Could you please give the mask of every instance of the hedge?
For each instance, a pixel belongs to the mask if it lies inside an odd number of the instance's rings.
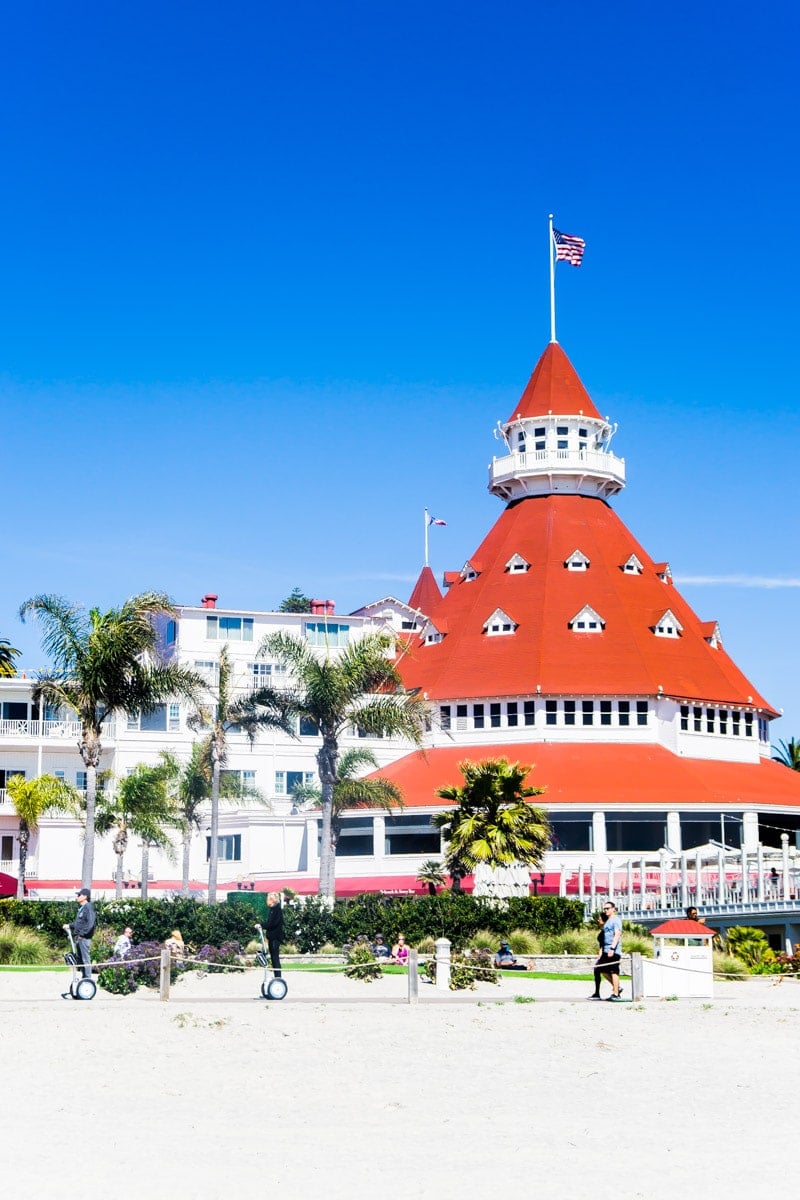
[[[319,897],[293,898],[284,905],[285,937],[303,953],[314,952],[326,941],[340,946],[362,934],[372,939],[379,931],[390,945],[401,931],[412,945],[427,937],[448,937],[457,949],[465,945],[476,931],[485,928],[503,936],[520,927],[539,935],[559,934],[581,926],[585,922],[582,903],[561,897],[517,897],[502,902],[445,891],[437,896],[401,897],[369,893],[336,902],[332,908]],[[164,941],[175,927],[180,929],[185,942],[196,947],[236,940],[245,945],[255,937],[254,924],[265,922],[265,897],[260,893],[231,893],[227,903],[211,906],[183,896],[170,900],[113,899],[95,901],[99,929],[110,928],[118,932],[130,924],[135,942]],[[74,901],[0,900],[0,920],[39,929],[56,948],[64,946],[63,924],[73,921],[78,907]]]

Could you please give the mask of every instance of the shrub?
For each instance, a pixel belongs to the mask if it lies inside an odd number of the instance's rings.
[[[476,949],[484,949],[493,952],[497,949],[499,943],[499,939],[497,934],[490,930],[477,930],[470,938],[470,945]]]
[[[236,941],[223,942],[219,947],[208,944],[202,946],[195,957],[199,962],[186,966],[195,966],[202,972],[212,967],[217,972],[236,969],[243,964],[243,958],[240,943]]]
[[[451,957],[449,990],[474,990],[477,981],[481,980],[497,984],[499,980],[499,972],[492,966],[492,954],[487,950],[482,949],[469,952],[454,952]],[[431,959],[423,965],[422,972],[435,983],[437,971],[436,959]]]
[[[370,946],[367,942],[358,942],[351,946],[347,953],[346,958],[345,977],[359,979],[366,982],[382,977],[382,971],[379,962],[375,959]]]
[[[112,956],[111,965],[100,970],[98,977],[99,986],[108,991],[123,994],[135,991],[139,985],[155,988],[160,986],[160,964],[162,947],[160,942],[151,941],[134,944],[128,957],[121,959]],[[171,965],[170,978],[173,983],[185,968],[183,963],[178,962],[173,958]]]
[[[45,937],[33,930],[7,923],[0,926],[0,965],[46,965],[52,961],[52,952]]]
[[[416,948],[420,954],[433,954],[435,951],[435,939],[429,935],[424,937],[417,943]]]
[[[726,947],[728,953],[734,955],[752,969],[769,964],[771,955],[774,960],[766,934],[762,930],[749,927],[732,927],[727,930]]]
[[[717,951],[713,951],[713,975],[734,980],[742,980],[749,975],[748,969],[742,960],[732,955]]]
[[[645,932],[645,935],[637,935],[623,936],[622,947],[623,954],[628,953],[638,953],[645,957],[652,958],[654,951],[654,944],[651,936]]]
[[[546,936],[542,939],[542,953],[557,955],[561,954],[576,955],[596,954],[598,949],[596,935],[592,930],[578,929],[556,935]]]
[[[524,955],[533,956],[540,952],[540,946],[539,939],[530,931],[526,929],[513,929],[508,935],[507,939],[511,947],[512,951],[515,955]]]

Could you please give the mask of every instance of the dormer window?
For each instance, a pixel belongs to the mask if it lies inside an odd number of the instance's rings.
[[[703,635],[707,643],[715,650],[721,648],[722,644],[722,638],[719,624],[715,621],[704,622],[702,627]]]
[[[668,638],[678,638],[682,632],[683,628],[669,608],[656,623],[653,629],[656,636]]]
[[[475,565],[467,561],[462,569],[461,574],[462,580],[466,582],[473,581],[478,578],[480,572]]]
[[[515,553],[508,561],[505,565],[505,570],[510,574],[522,574],[527,572],[531,565],[520,555]]]
[[[566,559],[564,564],[567,569],[573,571],[584,571],[588,570],[591,561],[577,548],[568,559]]]
[[[510,635],[515,632],[516,625],[510,616],[498,607],[491,615],[483,625],[483,632],[490,636],[499,636]]]
[[[636,555],[632,554],[622,566],[622,572],[635,575],[641,575],[643,571],[643,565]]]
[[[573,632],[586,633],[601,633],[605,627],[605,621],[590,605],[586,605],[569,623],[569,627]]]
[[[663,563],[655,564],[656,573],[658,578],[663,582],[667,584],[672,584],[672,574],[669,563]]]
[[[424,645],[431,645],[440,643],[445,635],[446,630],[442,627],[441,629],[436,626],[429,619],[422,630],[421,635]]]

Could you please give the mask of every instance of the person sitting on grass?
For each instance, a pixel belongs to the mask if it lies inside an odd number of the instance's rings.
[[[397,941],[392,948],[392,959],[396,962],[402,965],[406,965],[408,961],[409,948],[405,940],[405,935],[399,932]]]
[[[391,951],[384,939],[382,934],[378,933],[375,937],[374,943],[372,948],[375,959],[391,959]]]
[[[494,967],[503,970],[519,970],[523,971],[529,969],[529,966],[524,963],[520,963],[514,955],[508,941],[502,941],[499,948],[494,957]]]

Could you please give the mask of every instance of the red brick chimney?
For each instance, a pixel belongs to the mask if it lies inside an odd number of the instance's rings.
[[[201,607],[208,609],[215,609],[218,598],[217,594],[208,593],[201,598]]]
[[[312,599],[310,603],[311,605],[311,613],[315,615],[324,615],[329,616],[334,615],[335,609],[335,602],[330,599],[325,600],[321,599]]]

